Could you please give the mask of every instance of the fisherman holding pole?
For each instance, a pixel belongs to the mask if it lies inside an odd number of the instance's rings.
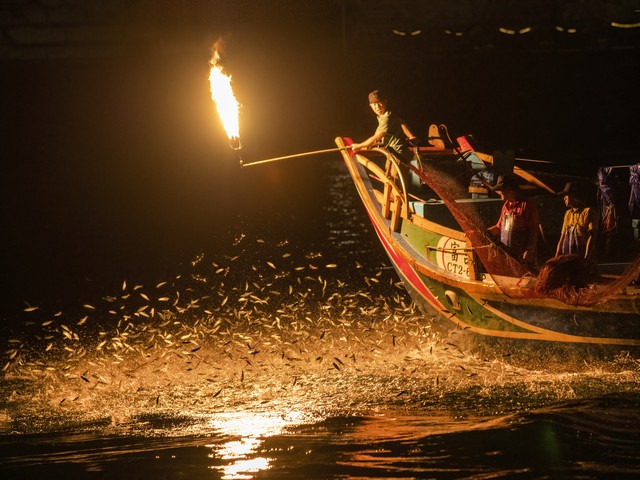
[[[411,142],[416,142],[416,137],[411,131],[405,121],[396,115],[388,109],[388,103],[385,95],[379,90],[373,90],[368,97],[370,107],[376,115],[378,120],[378,127],[373,135],[361,143],[355,143],[351,146],[354,152],[364,149],[370,148],[379,144],[394,153],[398,158],[408,161],[412,159]]]

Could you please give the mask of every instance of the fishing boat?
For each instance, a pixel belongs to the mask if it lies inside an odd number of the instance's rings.
[[[475,348],[512,354],[535,351],[537,360],[544,352],[566,352],[567,348],[638,356],[640,349],[640,289],[635,283],[640,262],[636,256],[599,262],[597,279],[582,288],[539,289],[539,269],[515,258],[485,231],[498,219],[503,201],[483,182],[474,182],[480,172],[492,169],[495,173],[506,164],[541,212],[541,229],[547,242],[552,245],[546,255],[553,256],[566,209],[562,196],[557,195],[569,177],[535,172],[503,161],[504,155],[482,153],[476,150],[468,137],[461,137],[446,148],[443,144],[416,148],[412,162],[403,162],[383,147],[353,152],[350,138],[339,137],[335,140],[377,235],[394,267],[412,298],[435,328],[466,343],[461,348]]]

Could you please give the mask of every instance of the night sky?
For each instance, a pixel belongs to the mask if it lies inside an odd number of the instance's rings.
[[[446,123],[453,136],[472,133],[484,149],[511,147],[522,156],[554,160],[560,169],[592,175],[600,163],[639,161],[637,110],[640,105],[640,29],[615,29],[608,26],[619,3],[626,22],[640,21],[633,13],[638,2],[370,2],[355,1],[288,1],[256,2],[160,1],[114,2],[109,10],[83,11],[80,22],[90,30],[108,26],[120,33],[116,41],[31,43],[18,35],[9,20],[1,25],[0,91],[2,167],[2,275],[4,312],[24,307],[25,298],[54,298],[92,286],[115,285],[127,276],[154,275],[203,247],[214,248],[218,239],[244,228],[292,228],[296,220],[312,216],[313,198],[321,196],[317,163],[307,161],[278,164],[265,169],[241,170],[213,108],[208,89],[208,62],[214,41],[224,36],[223,65],[233,77],[235,92],[243,107],[241,121],[244,161],[332,147],[335,135],[365,139],[376,126],[365,97],[372,88],[386,88],[395,106],[424,137],[429,123]],[[9,11],[26,27],[33,26],[18,13],[26,2],[15,2]],[[522,31],[530,21],[535,30],[525,34],[499,33],[500,25]],[[575,35],[558,31],[557,24],[578,26]],[[296,228],[313,231],[314,222],[302,220]]]

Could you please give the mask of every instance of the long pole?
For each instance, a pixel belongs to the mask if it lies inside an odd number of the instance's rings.
[[[253,162],[249,163],[242,163],[241,161],[241,166],[246,167],[251,166],[283,160],[288,159],[319,154],[339,151],[349,149],[347,148],[337,147],[333,148],[313,151],[289,155],[267,159]]]
[[[261,164],[274,162],[289,159],[326,153],[339,151],[344,150],[348,150],[350,147],[338,147],[334,148],[312,151],[277,157],[272,158],[248,163],[243,163],[241,160],[241,166],[244,167],[252,166]],[[540,160],[524,158],[517,158],[516,156],[515,160],[519,161],[541,163],[554,163],[549,161]]]
[[[516,157],[515,160],[518,161],[526,162],[539,163],[551,164],[554,162],[543,160],[534,159],[526,158],[522,158]]]

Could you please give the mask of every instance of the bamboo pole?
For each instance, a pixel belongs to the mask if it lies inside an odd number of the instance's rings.
[[[241,162],[241,166],[245,167],[274,162],[282,160],[295,158],[314,155],[325,153],[334,152],[342,150],[348,150],[350,147],[337,147],[333,148],[313,151],[300,153],[278,157],[263,160],[247,163],[246,164]]]
[[[300,153],[272,158],[248,163],[243,163],[241,160],[241,166],[245,167],[268,163],[289,159],[302,157],[315,155],[319,154],[339,151],[344,150],[349,150],[349,147],[338,147],[332,148],[319,150]],[[552,164],[553,162],[549,161],[525,158],[516,157],[515,160],[518,161],[540,163]]]
[[[515,157],[515,160],[518,161],[526,162],[539,163],[551,164],[554,162],[550,161],[542,160],[526,158]]]

